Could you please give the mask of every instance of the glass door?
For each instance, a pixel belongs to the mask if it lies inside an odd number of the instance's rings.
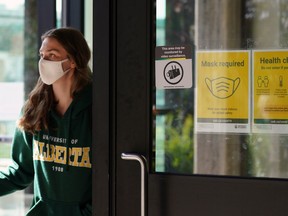
[[[113,135],[111,155],[112,161],[112,205],[115,215],[147,215],[151,216],[208,215],[281,215],[288,210],[286,205],[287,189],[288,158],[287,149],[287,106],[288,88],[286,71],[288,67],[287,32],[286,27],[288,2],[280,1],[228,0],[224,1],[170,0],[143,1],[137,0],[117,1],[116,14],[117,26],[115,30],[115,70],[113,86],[114,93],[112,123]],[[142,163],[146,164],[144,178],[141,174]]]
[[[227,1],[223,2],[181,1],[156,0],[156,29],[155,64],[154,75],[156,79],[154,93],[153,110],[155,125],[153,129],[156,134],[153,138],[155,158],[154,172],[249,177],[287,178],[287,158],[285,154],[287,139],[287,99],[285,82],[287,49],[287,31],[285,27],[286,13],[282,8],[288,4],[282,1],[277,4],[272,4],[268,1]],[[174,83],[183,74],[185,75],[179,83]],[[174,71],[175,76],[168,75]]]

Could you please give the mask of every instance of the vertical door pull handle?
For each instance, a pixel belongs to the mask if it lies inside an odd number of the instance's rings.
[[[141,171],[141,216],[145,216],[146,202],[146,181],[147,163],[146,158],[143,156],[138,154],[122,153],[121,156],[122,159],[125,160],[134,160],[139,162],[140,163]]]

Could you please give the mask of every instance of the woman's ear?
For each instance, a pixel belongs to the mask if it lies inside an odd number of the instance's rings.
[[[73,69],[77,67],[77,66],[74,60],[71,59],[70,62],[70,67]]]

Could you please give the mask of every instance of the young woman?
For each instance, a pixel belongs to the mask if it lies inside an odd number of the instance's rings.
[[[18,123],[12,145],[12,155],[13,163],[6,172],[0,173],[0,195],[8,194],[26,187],[34,180],[34,196],[32,206],[27,216],[70,216],[91,215],[91,191],[92,187],[91,156],[92,130],[91,115],[92,107],[92,73],[88,66],[91,54],[86,41],[80,32],[72,28],[51,29],[42,36],[42,44],[40,50],[39,70],[40,76],[37,84],[30,94],[23,108],[21,117]]]

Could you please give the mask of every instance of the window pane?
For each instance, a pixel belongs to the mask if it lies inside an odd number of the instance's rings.
[[[195,0],[180,1],[164,0],[156,0],[155,76],[156,80],[153,111],[154,115],[154,147],[155,163],[154,171],[171,173],[261,177],[288,178],[287,134],[288,128],[288,103],[287,66],[287,11],[288,1],[252,0],[207,1]],[[191,47],[192,65],[191,71],[185,71],[192,74],[193,88],[187,88],[175,85],[172,89],[167,83],[160,88],[157,84],[159,70],[165,77],[165,62],[178,62],[180,66],[189,55],[185,54],[180,58],[177,49],[182,47]],[[171,50],[159,59],[157,52],[158,48]],[[175,76],[179,75],[180,68],[175,63],[169,72],[173,72]],[[161,60],[163,67],[161,71]]]
[[[56,25],[57,29],[59,27],[61,27],[62,17],[62,0],[56,0]]]
[[[0,45],[0,98],[1,102],[0,111],[0,171],[6,168],[10,161],[10,154],[11,142],[15,127],[16,120],[19,115],[19,113],[24,101],[24,84],[23,86],[24,56],[24,0],[16,0],[10,1],[0,0],[0,32],[1,36]],[[0,215],[15,216],[23,216],[25,213],[24,194],[23,190],[0,198]]]
[[[185,173],[189,174],[193,173],[193,159],[194,155],[193,142],[194,136],[193,132],[194,102],[194,88],[166,88],[165,86],[160,88],[156,87],[155,92],[155,103],[154,108],[155,120],[155,172]],[[174,45],[177,49],[182,45],[191,47],[194,43],[194,1],[180,1],[158,0],[156,2],[156,47],[165,47],[170,50]],[[160,56],[156,56],[156,62],[177,62],[179,58],[167,58],[163,57],[161,61],[157,61]],[[156,63],[156,70],[159,70]],[[172,68],[177,66],[172,64]],[[191,57],[191,49],[190,52]]]

